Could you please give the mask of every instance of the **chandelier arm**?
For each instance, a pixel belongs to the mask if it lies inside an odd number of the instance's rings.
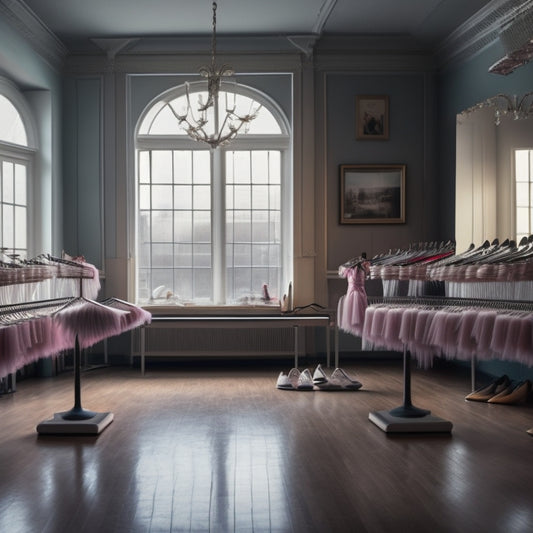
[[[233,107],[228,106],[226,97],[225,115],[220,126],[218,111],[219,104],[220,90],[222,84],[222,78],[235,75],[231,65],[225,64],[218,68],[216,66],[216,52],[217,48],[216,21],[217,1],[212,1],[212,29],[211,52],[211,65],[200,68],[199,75],[207,81],[207,99],[205,103],[200,95],[198,105],[194,111],[190,101],[189,84],[186,82],[187,111],[185,115],[180,115],[170,106],[173,114],[190,137],[196,141],[201,141],[209,144],[212,149],[232,141],[244,125],[245,134],[248,130],[248,124],[256,118],[261,106],[254,110],[250,107],[249,113],[241,116],[235,112],[236,106],[235,95],[233,99]],[[204,128],[208,124],[207,113],[211,108],[213,112],[213,125],[208,127],[215,132],[209,136]],[[196,119],[195,111],[201,115]]]

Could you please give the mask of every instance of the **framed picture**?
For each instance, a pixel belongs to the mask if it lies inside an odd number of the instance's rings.
[[[340,165],[340,224],[384,224],[405,223],[405,165]]]
[[[389,97],[385,95],[356,95],[356,140],[389,140]]]

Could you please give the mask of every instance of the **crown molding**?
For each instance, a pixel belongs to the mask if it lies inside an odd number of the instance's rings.
[[[60,71],[63,67],[68,51],[65,46],[55,35],[36,15],[22,0],[0,0],[0,15],[16,30],[21,34],[26,42],[55,70]]]
[[[438,66],[442,68],[463,62],[473,57],[494,43],[498,41],[501,29],[518,15],[533,8],[533,0],[493,0],[464,23],[441,42],[435,53]]]

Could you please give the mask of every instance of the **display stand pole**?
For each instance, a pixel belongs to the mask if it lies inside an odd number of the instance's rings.
[[[413,405],[411,399],[411,355],[404,345],[403,353],[404,373],[404,390],[403,405],[388,411],[393,416],[410,418],[421,417],[431,414],[429,410],[418,408]]]

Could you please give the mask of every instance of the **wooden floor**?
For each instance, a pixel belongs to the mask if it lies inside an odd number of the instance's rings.
[[[278,372],[291,369],[285,365],[229,365],[225,368],[207,362],[199,366],[148,367],[144,378],[138,369],[116,367],[93,370],[82,374],[82,403],[85,408],[114,414],[114,421],[98,436],[38,436],[35,425],[73,406],[73,374],[21,381],[15,394],[0,396],[0,531],[8,533],[205,532],[447,532],[533,532],[533,439],[525,431],[533,426],[533,405],[507,406],[463,401],[470,388],[468,369],[453,370],[448,366],[412,372],[412,403],[454,423],[451,435],[388,435],[367,419],[370,411],[394,408],[402,403],[402,362],[360,362],[342,366],[364,383],[359,392],[301,392],[276,390]]]

